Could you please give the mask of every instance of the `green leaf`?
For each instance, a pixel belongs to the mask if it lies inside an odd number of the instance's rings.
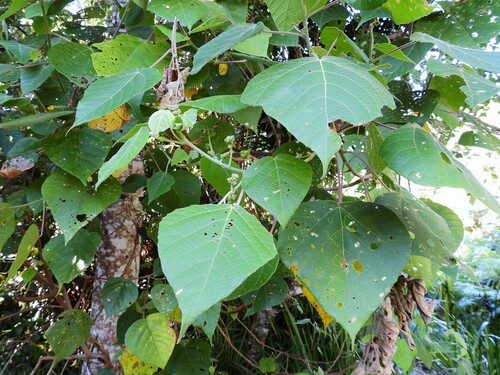
[[[212,96],[196,100],[183,103],[180,104],[181,107],[187,107],[196,108],[200,109],[224,114],[236,112],[240,110],[248,107],[248,105],[241,102],[241,95],[220,95],[216,96]]]
[[[215,57],[248,38],[259,33],[264,29],[264,25],[260,22],[259,23],[234,26],[226,30],[213,39],[206,43],[198,49],[197,53],[194,55],[193,68],[190,74],[195,74],[200,71],[202,67]]]
[[[279,366],[275,358],[271,357],[264,357],[266,358],[261,358],[259,361],[259,370],[263,373],[269,373],[267,372],[273,373],[277,372],[279,370]]]
[[[357,27],[356,30],[358,30],[364,23],[373,19],[380,18],[391,18],[391,14],[388,9],[382,8],[374,8],[376,9],[365,10],[360,12],[360,19]]]
[[[484,102],[497,95],[499,89],[495,82],[489,80],[479,75],[464,68],[459,68],[453,65],[440,63],[436,60],[430,60],[427,65],[430,72],[439,77],[447,77],[453,75],[459,76],[466,83],[460,87],[461,91],[466,94],[467,98],[465,102],[472,108]]]
[[[67,136],[62,132],[47,138],[44,143],[45,151],[50,160],[58,166],[78,178],[83,184],[87,184],[87,178],[100,168],[104,162],[112,145],[111,137],[101,131],[89,128],[71,130]]]
[[[411,40],[430,43],[434,44],[446,54],[463,62],[472,66],[494,73],[500,72],[500,52],[492,52],[480,49],[473,49],[460,47],[441,40],[420,32],[416,32],[411,35]]]
[[[278,29],[282,31],[290,31],[294,25],[299,25],[303,20],[303,11],[302,6],[304,6],[304,11],[309,14],[322,7],[323,3],[322,1],[312,0],[267,0],[266,3]]]
[[[379,7],[387,1],[385,0],[348,0],[347,2],[353,7],[360,10],[372,10]]]
[[[234,24],[245,24],[246,22],[248,10],[248,2],[245,0],[220,0],[216,2],[222,6],[225,11],[227,18]]]
[[[147,183],[148,201],[150,203],[158,197],[163,194],[169,191],[174,184],[175,180],[173,176],[165,172],[156,172],[152,177],[148,179]]]
[[[334,48],[331,49],[331,55],[336,56],[341,56],[352,55],[356,60],[368,63],[369,59],[363,51],[357,44],[353,41],[341,30],[336,27],[327,26],[322,29],[320,38],[321,42],[325,47],[326,49],[330,49],[331,45],[335,42]]]
[[[90,85],[86,90],[83,99],[78,103],[75,123],[73,127],[100,117],[112,111],[121,105],[132,99],[137,95],[142,93],[150,88],[160,81],[162,77],[161,73],[151,67],[124,73],[110,77],[100,79]]]
[[[136,285],[131,280],[119,277],[114,277],[107,280],[104,285],[102,291],[102,301],[107,317],[110,317],[126,309],[136,301],[138,297],[138,290]]]
[[[176,338],[175,332],[168,324],[167,318],[158,313],[147,315],[146,319],[141,319],[132,324],[127,331],[125,337],[125,344],[128,349],[142,361],[156,366],[161,368],[165,367],[171,356],[175,346]]]
[[[100,51],[94,52],[91,56],[93,67],[100,76],[111,76],[129,71],[135,69],[147,68],[157,61],[163,55],[163,51],[149,41],[131,35],[119,34],[116,38],[100,43],[93,44],[92,46]]]
[[[69,116],[67,115],[73,114],[73,111],[56,111],[52,112],[42,113],[36,115],[26,116],[12,120],[3,122],[0,125],[0,129],[15,129],[28,126],[32,126],[37,124],[46,122],[58,117]]]
[[[388,43],[379,43],[375,45],[375,48],[380,51],[385,55],[391,55],[393,58],[411,63],[413,63],[413,60],[412,60],[403,53],[402,50],[398,49],[394,44]]]
[[[82,344],[88,339],[92,325],[92,321],[88,315],[82,310],[68,310],[63,312],[60,316],[61,319],[57,321],[49,328],[45,334],[45,337],[55,353],[56,361],[60,361],[65,358],[74,353],[78,348]]]
[[[400,2],[400,0],[387,0],[383,5],[383,7],[388,9],[391,13],[393,21],[397,24],[405,24],[410,23],[423,17],[431,13],[434,9],[434,7],[429,5],[426,0],[407,0],[404,2]]]
[[[145,145],[149,137],[149,127],[143,126],[129,139],[123,144],[119,151],[114,154],[112,158],[103,164],[98,173],[98,181],[96,184],[96,189],[114,172],[126,166],[129,162],[135,158]]]
[[[241,98],[242,102],[252,105],[263,107],[266,113],[281,122],[296,138],[314,151],[323,163],[323,175],[327,172],[329,162],[341,145],[340,137],[329,128],[329,123],[340,118],[354,124],[366,123],[379,116],[384,105],[394,108],[392,96],[363,66],[346,59],[328,56],[321,59],[314,57],[297,59],[276,65],[259,74],[249,82]]]
[[[205,16],[208,10],[206,6],[202,2],[195,0],[171,0],[167,3],[163,0],[152,0],[149,4],[147,9],[162,18],[168,21],[173,22],[176,16],[182,26],[187,26],[190,30],[194,24]]]
[[[161,213],[166,214],[178,208],[184,207],[195,204],[199,204],[201,196],[201,187],[200,182],[197,176],[189,172],[180,170],[171,173],[175,180],[174,184],[170,190],[155,200],[151,206],[154,209]]]
[[[397,350],[394,354],[393,359],[394,363],[398,365],[403,371],[408,372],[413,365],[413,361],[417,355],[417,351],[409,348],[407,341],[403,338],[397,337],[396,342],[396,346]]]
[[[169,110],[160,109],[151,115],[148,121],[148,126],[152,135],[156,137],[162,132],[168,129],[171,129],[175,121],[175,117],[173,113]]]
[[[392,212],[380,205],[358,201],[343,203],[341,207],[334,201],[314,201],[302,204],[288,225],[279,236],[279,251],[282,262],[294,272],[298,278],[309,290],[320,306],[331,316],[354,338],[356,334],[380,304],[388,291],[398,277],[400,272],[408,261],[411,245],[407,230]]]
[[[0,21],[2,21],[13,15],[19,11],[24,8],[34,0],[13,0],[9,7],[0,17]]]
[[[161,221],[158,239],[158,249],[164,273],[175,291],[182,313],[181,337],[192,322],[206,310],[229,295],[252,274],[275,257],[276,251],[272,236],[255,218],[239,206],[225,205],[202,205],[179,209],[168,215]],[[179,259],[175,263],[171,261],[172,257]],[[184,254],[180,258],[175,254]]]
[[[477,131],[468,131],[463,133],[460,137],[458,143],[465,146],[472,146],[479,147],[500,153],[500,140],[495,133],[490,133],[478,127]]]
[[[200,163],[200,168],[203,176],[217,191],[221,196],[225,196],[230,190],[231,186],[228,180],[232,175],[234,173],[227,169],[220,166],[209,159],[205,158],[201,158]],[[237,163],[231,162],[231,166],[237,167]],[[227,163],[229,159],[225,158],[222,162]],[[241,174],[238,174],[240,178],[241,178]]]
[[[90,264],[93,260],[98,247],[100,243],[100,235],[94,232],[89,232],[84,229],[80,229],[75,235],[66,245],[64,241],[64,236],[58,236],[53,238],[44,246],[43,253],[44,258],[60,285],[70,282],[74,278],[82,273]]]
[[[267,283],[257,290],[244,295],[241,298],[243,302],[250,306],[245,313],[245,318],[272,307],[278,305],[285,300],[288,295],[288,285],[284,280],[282,276],[276,274],[271,277]]]
[[[221,154],[228,150],[228,145],[225,139],[229,136],[234,136],[234,128],[228,121],[220,118],[209,117],[196,123],[190,131],[189,134],[190,139],[197,142],[199,148],[206,152],[210,152],[212,151],[216,153]],[[255,107],[247,107],[250,108],[257,108]]]
[[[267,57],[268,51],[269,41],[271,37],[270,33],[262,32],[249,38],[237,44],[233,48],[237,51],[251,55],[258,56]]]
[[[63,232],[66,244],[67,244],[80,228],[84,227],[88,223],[106,208],[116,201],[120,197],[121,189],[119,182],[114,179],[107,180],[98,191],[87,191],[86,186],[82,185],[80,181],[66,172],[60,171],[56,171],[47,178],[42,186],[42,194],[49,206],[56,222]]]
[[[163,284],[159,284],[154,286],[150,292],[152,301],[156,309],[166,317],[170,316],[174,311],[177,306],[177,301],[173,289],[170,285]]]
[[[373,124],[369,124],[366,129],[367,129],[365,142],[366,150],[366,155],[370,164],[373,169],[375,173],[379,173],[383,171],[387,166],[384,160],[380,157],[379,152],[381,146],[384,140],[382,135],[379,129]]]
[[[96,78],[97,74],[92,64],[91,53],[92,55],[92,49],[85,45],[78,43],[70,43],[55,44],[49,51],[47,55],[50,62],[56,70],[62,74],[72,82],[79,86],[85,86],[89,83],[93,82]]]
[[[282,226],[285,226],[308,192],[312,179],[312,171],[310,166],[306,162],[285,154],[282,154],[275,157],[265,157],[255,162],[244,172],[242,180],[242,186],[245,191],[254,201],[274,215]]]
[[[10,280],[17,272],[20,269],[24,262],[28,257],[32,250],[32,249],[39,237],[38,227],[35,224],[31,224],[30,226],[24,234],[20,244],[19,244],[17,252],[16,257],[10,266],[7,277],[6,281]]]
[[[206,311],[199,316],[193,323],[194,326],[200,328],[205,334],[209,340],[212,345],[212,339],[216,328],[218,324],[221,311],[221,301],[212,306]]]
[[[12,40],[0,40],[0,46],[2,46],[8,51],[16,58],[18,63],[25,64],[30,60],[31,54],[35,49]]]
[[[174,351],[168,362],[166,369],[166,374],[185,375],[205,375],[209,374],[209,368],[211,364],[211,349],[210,345],[207,341],[199,339],[191,339],[187,340],[183,340],[175,346]]]
[[[10,204],[4,202],[0,202],[0,252],[2,252],[2,248],[13,233],[16,227],[15,213],[15,209],[10,208]]]
[[[41,86],[51,75],[54,69],[52,65],[41,65],[39,66],[29,67],[21,69],[21,77],[20,75],[21,83],[21,91],[25,94],[35,90]]]
[[[395,45],[400,46],[407,44],[407,46],[401,49],[404,53],[413,62],[409,62],[397,59],[389,55],[385,56],[380,59],[380,65],[385,65],[389,64],[390,68],[384,68],[383,72],[386,76],[387,80],[390,81],[407,73],[413,70],[416,65],[424,58],[433,45],[428,43],[408,43],[409,39],[404,39],[399,41],[395,41]]]
[[[486,0],[480,0],[471,2],[462,2],[442,3],[439,5],[444,6],[444,12],[430,16],[425,19],[419,21],[416,25],[415,31],[425,33],[452,44],[458,45],[471,48],[477,48],[480,43],[487,43],[498,35],[498,19],[492,15],[500,15],[500,3]]]
[[[453,156],[445,147],[430,134],[418,126],[409,124],[402,127],[387,137],[382,146],[380,152],[382,157],[395,172],[416,183],[427,186],[446,186],[465,189],[471,194],[493,210],[500,214],[500,205],[492,194],[459,162]]]
[[[349,17],[349,13],[344,6],[339,4],[340,5],[333,5],[326,8],[320,11],[314,13],[310,18],[321,28],[331,21],[334,20],[341,21],[345,21]]]
[[[436,263],[441,267],[446,267],[453,258],[453,254],[462,240],[457,242],[445,219],[438,214],[423,201],[417,199],[410,193],[406,191],[400,192],[392,192],[380,195],[376,198],[375,203],[380,204],[394,212],[403,223],[410,234],[412,240],[411,255],[429,258],[432,262]]]

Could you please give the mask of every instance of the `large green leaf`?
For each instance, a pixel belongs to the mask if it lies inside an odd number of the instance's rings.
[[[164,273],[175,291],[182,313],[181,337],[191,323],[206,310],[229,295],[252,274],[276,256],[275,244],[271,234],[259,223],[257,219],[238,206],[226,205],[196,205],[176,210],[165,217],[160,224],[158,240],[158,250]]]
[[[181,104],[182,107],[191,107],[224,114],[229,113],[233,113],[245,108],[249,106],[241,102],[241,95],[219,95],[217,96],[212,96],[192,101],[186,102]]]
[[[303,10],[306,14],[310,14],[314,11],[322,7],[324,2],[315,0],[265,0],[268,6],[274,21],[279,30],[286,31],[290,31],[294,25],[299,25],[303,20]]]
[[[207,341],[199,339],[191,339],[187,340],[183,340],[175,346],[174,351],[168,362],[165,372],[166,374],[181,375],[206,375],[210,373],[209,368],[211,364],[211,349],[210,345]]]
[[[399,0],[389,0],[382,6],[388,9],[391,13],[393,21],[398,24],[405,24],[410,23],[425,16],[429,14],[433,11],[434,7],[429,5],[426,0],[407,0],[403,2]]]
[[[118,277],[114,277],[107,280],[102,289],[102,300],[106,316],[109,317],[126,309],[136,301],[138,297],[138,290],[136,285],[131,280]]]
[[[110,76],[114,75],[135,69],[145,68],[150,66],[161,57],[164,51],[151,43],[151,42],[132,35],[119,34],[115,39],[106,41],[102,43],[97,43],[92,46],[100,51],[92,53],[92,63],[95,70],[100,76]]]
[[[430,72],[439,77],[447,77],[451,75],[455,75],[461,77],[466,84],[460,87],[461,91],[465,93],[467,97],[466,102],[469,105],[473,108],[477,105],[482,103],[497,95],[499,89],[495,82],[489,80],[475,73],[463,68],[459,68],[453,65],[441,63],[435,60],[430,60],[427,65]]]
[[[40,65],[38,66],[22,68],[20,77],[21,81],[21,91],[25,94],[35,90],[41,86],[51,75],[54,69],[52,65]]]
[[[6,280],[10,280],[17,272],[21,267],[26,259],[27,259],[39,237],[38,227],[34,224],[31,224],[30,226],[23,236],[18,248],[17,252],[16,257],[10,266]]]
[[[45,337],[55,353],[56,360],[59,361],[74,353],[79,346],[86,340],[88,339],[92,325],[92,321],[88,315],[82,310],[67,310],[60,315],[61,319],[57,321],[49,328],[45,334]]]
[[[0,21],[2,21],[24,8],[29,4],[35,0],[13,0],[9,7],[0,17]]]
[[[85,45],[77,43],[62,43],[54,46],[49,50],[47,55],[49,60],[56,70],[65,76],[74,83],[79,86],[85,86],[95,80],[97,74],[92,64],[91,53],[92,55],[92,49]]]
[[[87,191],[87,187],[83,185],[79,180],[66,172],[61,171],[57,171],[47,178],[42,186],[42,195],[46,200],[57,223],[63,232],[66,245],[79,229],[83,227],[100,213],[107,207],[113,203],[120,197],[121,189],[119,182],[114,179],[110,179],[104,182],[98,191]]]
[[[479,43],[487,43],[498,35],[499,27],[500,26],[498,17],[492,15],[500,15],[500,2],[497,1],[479,0],[474,1],[460,2],[455,1],[445,5],[444,12],[430,16],[424,20],[420,20],[416,25],[415,31],[426,33],[449,43],[471,48],[477,48]],[[442,7],[445,3],[440,4]]]
[[[125,344],[128,349],[142,361],[156,366],[161,368],[165,367],[173,351],[176,340],[176,335],[174,330],[168,324],[168,319],[158,312],[147,316],[145,319],[141,319],[135,322],[130,326],[125,335]]]
[[[175,180],[173,176],[165,172],[156,172],[152,177],[148,179],[147,183],[148,201],[150,203],[158,197],[167,192],[168,192],[175,182]]]
[[[480,49],[473,49],[460,47],[441,40],[426,34],[419,32],[417,32],[411,35],[411,40],[435,44],[440,49],[445,53],[452,57],[472,66],[494,73],[500,72],[500,52],[492,52]]]
[[[144,92],[160,81],[162,77],[161,73],[152,68],[145,68],[129,72],[105,78],[100,79],[90,85],[85,92],[83,99],[78,103],[75,123],[73,127],[89,121],[100,117],[112,111],[116,108],[135,97],[135,96]]]
[[[300,141],[317,153],[323,164],[323,175],[327,171],[329,162],[341,145],[340,137],[329,128],[329,123],[337,119],[342,119],[354,124],[366,123],[380,115],[382,107],[387,106],[394,108],[394,102],[392,96],[385,87],[369,74],[365,67],[347,59],[335,57],[309,57],[290,61],[276,65],[259,74],[250,81],[240,99],[245,103],[263,107],[267,114],[277,119]]]
[[[380,150],[381,156],[394,171],[412,181],[425,186],[446,186],[464,189],[496,212],[500,214],[500,205],[493,195],[483,186],[465,166],[458,162],[446,148],[430,134],[417,125],[410,124],[402,127],[386,138]]]
[[[258,204],[274,215],[282,226],[285,226],[306,195],[312,181],[312,171],[310,166],[304,161],[285,154],[282,154],[275,157],[265,157],[255,162],[244,172],[242,180],[242,187],[251,198]]]
[[[44,143],[46,153],[50,160],[58,166],[78,178],[83,184],[87,184],[87,178],[102,166],[109,151],[112,145],[111,137],[101,131],[89,128],[74,129],[67,135],[63,132],[57,134],[46,139]]]
[[[207,158],[201,158],[200,163],[200,169],[204,178],[216,189],[218,193],[224,196],[229,192],[231,188],[231,184],[228,180],[234,172],[227,170],[229,169],[224,168]],[[233,167],[237,167],[237,164],[232,161],[231,164]],[[229,162],[226,157],[223,161],[225,163]],[[239,178],[241,178],[241,174],[238,174]]]
[[[454,252],[460,243],[455,240],[454,234],[450,229],[446,220],[438,214],[424,202],[415,198],[411,193],[405,191],[401,192],[392,192],[380,195],[376,198],[375,202],[380,204],[394,212],[406,227],[412,240],[412,255],[421,256],[428,258],[442,266],[448,266]]]
[[[149,127],[143,126],[131,137],[124,143],[118,152],[114,154],[112,158],[103,164],[98,173],[98,181],[96,184],[96,188],[100,186],[112,173],[126,166],[129,162],[135,158],[145,145],[149,137]]]
[[[408,261],[411,245],[407,230],[392,212],[380,205],[358,201],[343,203],[341,207],[335,201],[314,201],[302,204],[279,237],[279,251],[282,262],[294,272],[300,281],[307,287],[322,309],[335,319],[353,337],[382,302],[387,292],[397,279],[401,271]]]
[[[191,74],[195,74],[200,71],[202,67],[215,57],[248,38],[259,33],[264,29],[264,24],[260,23],[233,26],[200,47],[194,56],[193,67]]]
[[[194,24],[201,19],[202,19],[208,10],[206,6],[201,1],[195,0],[171,0],[167,2],[164,0],[152,0],[149,4],[147,9],[162,18],[168,21],[173,22],[176,17],[182,26],[187,26],[190,30]]]
[[[156,199],[151,206],[152,208],[161,213],[166,214],[178,208],[184,207],[195,204],[199,204],[201,196],[201,187],[200,182],[197,176],[189,172],[181,170],[178,170],[171,173],[175,180],[174,184],[170,190]]]
[[[100,243],[100,235],[94,232],[89,232],[84,229],[80,229],[75,235],[66,245],[64,241],[64,236],[58,236],[51,239],[43,248],[43,256],[60,285],[61,284],[70,282],[75,277],[83,272],[89,266],[92,261]]]
[[[16,58],[19,63],[26,64],[30,60],[31,54],[35,49],[26,45],[24,45],[13,40],[0,40],[0,46],[2,46],[8,51]]]

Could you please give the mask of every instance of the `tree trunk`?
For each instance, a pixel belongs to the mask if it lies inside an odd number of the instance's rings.
[[[107,318],[104,310],[102,300],[102,287],[108,279],[115,277],[129,278],[136,282],[139,275],[140,255],[141,246],[138,228],[141,224],[142,212],[142,205],[139,200],[143,193],[141,189],[131,194],[124,194],[120,200],[105,210],[102,215],[101,222],[102,239],[95,260],[95,279],[93,285],[92,302],[90,315],[93,323],[91,336],[94,340],[92,352],[103,354],[108,358],[105,365],[100,358],[90,358],[83,364],[82,375],[93,375],[97,374],[98,369],[111,364],[116,375],[123,372],[119,361],[114,360],[115,355],[122,347],[116,344],[116,327],[119,313]],[[139,156],[129,164],[128,170],[122,173],[119,178],[122,183],[129,176],[133,174],[143,174],[143,159]]]

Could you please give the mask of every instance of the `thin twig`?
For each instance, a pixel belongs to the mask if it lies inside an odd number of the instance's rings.
[[[217,325],[217,327],[221,334],[224,338],[228,344],[241,358],[255,369],[259,369],[259,366],[253,362],[239,351],[234,345],[231,340],[229,336],[223,331],[219,325]]]

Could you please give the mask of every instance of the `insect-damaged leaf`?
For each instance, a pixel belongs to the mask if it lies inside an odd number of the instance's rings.
[[[381,205],[357,201],[344,203],[341,207],[334,201],[315,201],[302,204],[281,234],[279,240],[279,251],[282,262],[293,269],[298,279],[306,286],[321,308],[334,318],[344,327],[351,337],[355,335],[379,305],[409,259],[411,244],[407,231],[396,215]]]

